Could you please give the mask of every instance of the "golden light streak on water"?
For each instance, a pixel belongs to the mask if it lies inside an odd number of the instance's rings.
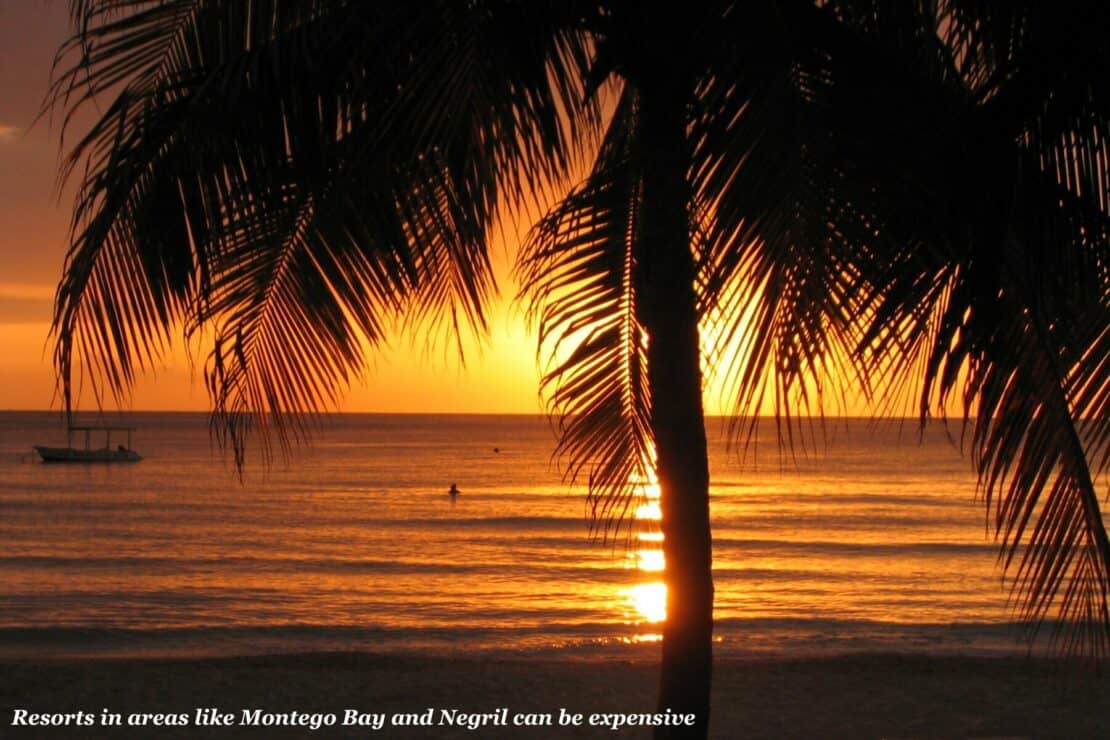
[[[647,572],[663,572],[665,563],[663,552],[659,549],[642,549],[635,552],[637,563],[637,568],[642,571]]]
[[[657,577],[665,569],[665,558],[662,550],[663,534],[657,530],[662,518],[660,503],[661,491],[656,477],[649,465],[646,477],[631,480],[639,487],[642,501],[636,508],[634,518],[641,531],[637,532],[637,540],[645,545],[630,554],[630,560],[635,562],[634,568],[645,574],[651,574],[652,580],[634,585],[627,590],[627,597],[635,610],[645,622],[654,624],[664,621],[666,617],[666,585]],[[638,642],[656,642],[662,637],[654,633],[639,636]]]
[[[666,620],[666,586],[660,582],[650,582],[634,585],[629,590],[629,597],[636,610],[650,623],[657,623]]]

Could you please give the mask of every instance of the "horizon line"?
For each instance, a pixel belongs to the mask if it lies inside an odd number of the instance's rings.
[[[497,411],[313,411],[293,415],[313,417],[371,415],[394,416],[512,416],[552,418],[547,412]],[[777,417],[773,414],[757,414],[754,418],[771,421],[804,420],[808,421],[856,419],[877,421],[922,420],[919,415],[907,415],[853,414],[849,415],[829,414],[812,415],[798,414]],[[125,411],[76,411],[72,416],[126,416],[132,414],[183,414],[212,415],[212,410],[180,409],[134,409]],[[64,411],[56,409],[0,409],[0,414],[26,413],[31,414],[52,414],[65,415]],[[705,419],[753,418],[752,416],[715,413],[705,413]],[[955,415],[950,417],[927,416],[924,421],[963,421],[963,415]]]

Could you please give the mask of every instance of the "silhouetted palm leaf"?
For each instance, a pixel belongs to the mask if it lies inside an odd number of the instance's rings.
[[[700,208],[708,223],[702,270],[704,313],[710,327],[718,327],[717,350],[734,408],[733,432],[753,433],[765,401],[774,405],[781,441],[792,447],[797,415],[822,413],[826,384],[853,379],[846,359],[852,328],[845,319],[855,300],[850,290],[854,254],[875,228],[857,208],[851,188],[859,186],[844,174],[845,162],[828,130],[819,89],[830,84],[826,33],[839,31],[820,10],[803,6],[752,9],[735,28],[744,35],[728,54],[718,59],[699,89],[699,105],[692,133],[695,143],[692,178]]]
[[[1046,48],[1060,48],[1063,38],[1048,39],[1047,23],[1029,8],[1015,21],[1012,7],[989,3],[949,3],[948,55],[933,55],[933,74],[894,77],[885,83],[883,99],[905,92],[897,116],[873,106],[860,112],[872,126],[857,126],[874,145],[893,132],[898,146],[878,147],[882,158],[857,157],[875,181],[886,184],[895,175],[917,185],[918,199],[889,198],[894,187],[881,188],[874,201],[889,238],[877,239],[857,289],[863,298],[854,320],[867,328],[859,347],[865,374],[894,385],[911,373],[921,376],[921,413],[944,408],[948,396],[961,393],[966,415],[975,417],[971,445],[1007,567],[1014,563],[1014,595],[1023,617],[1038,626],[1055,608],[1065,629],[1057,634],[1066,650],[1106,654],[1110,646],[1110,550],[1092,470],[1104,464],[1110,443],[1103,420],[1110,414],[1110,392],[1106,385],[1106,326],[1110,324],[1107,247],[1110,228],[1107,128],[1110,123],[1097,80],[1107,61],[1091,67],[1089,53],[1046,56]],[[972,17],[972,7],[1002,11],[1003,25]],[[920,61],[931,58],[929,48],[917,50]],[[1060,97],[1049,80],[1062,81]]]
[[[1093,37],[1073,52],[1060,48],[1075,30],[1038,5],[1018,18],[1007,3],[895,4],[865,0],[794,9],[796,15],[767,19],[700,89],[706,104],[692,131],[696,138],[694,181],[711,225],[704,269],[707,306],[723,326],[722,343],[739,349],[729,370],[737,411],[753,418],[769,389],[778,408],[820,410],[823,400],[807,398],[805,382],[850,377],[844,363],[852,355],[860,387],[896,411],[909,392],[919,394],[922,418],[960,392],[967,414],[977,414],[971,446],[1011,574],[1019,612],[1035,626],[1058,608],[1065,648],[1107,653],[1110,555],[1091,468],[1104,469],[1110,449],[1107,425],[1108,226],[1107,113],[1097,79],[1108,66]]]
[[[511,5],[494,14],[467,12],[455,5],[195,2],[124,5],[112,2],[77,4],[82,30],[71,44],[72,64],[55,85],[54,100],[78,108],[98,93],[125,82],[113,105],[73,151],[69,166],[89,161],[74,222],[79,226],[58,298],[58,365],[68,408],[75,349],[96,389],[126,390],[138,369],[151,367],[150,346],[164,347],[174,323],[186,319],[190,333],[214,327],[215,347],[205,370],[218,421],[240,456],[252,422],[275,423],[280,443],[288,445],[287,422],[300,435],[304,413],[329,404],[363,365],[363,340],[375,344],[403,306],[410,324],[485,328],[484,307],[494,288],[485,245],[500,198],[534,197],[563,174],[598,117],[593,105],[581,106],[580,81],[589,53],[574,30],[550,33],[543,17]],[[495,44],[512,27],[517,42]]]
[[[636,314],[637,294],[633,276],[636,260],[634,236],[640,207],[640,178],[635,151],[636,113],[634,95],[626,91],[617,109],[591,175],[536,226],[517,259],[522,296],[530,301],[529,315],[538,327],[540,347],[549,357],[543,383],[553,414],[559,418],[559,444],[556,452],[566,463],[567,478],[573,481],[587,473],[592,523],[602,528],[604,535],[615,534],[623,524],[631,524],[630,507],[642,494],[642,485],[653,477],[655,460],[650,427],[650,401],[646,379],[645,334]]]

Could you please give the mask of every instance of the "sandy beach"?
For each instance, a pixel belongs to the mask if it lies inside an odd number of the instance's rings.
[[[24,661],[0,663],[0,733],[5,737],[147,737],[156,738],[237,737],[649,737],[645,728],[610,729],[587,724],[592,713],[652,713],[657,666],[648,663],[595,661],[460,660],[345,653],[202,659],[141,659]],[[717,664],[711,736],[719,738],[1098,738],[1110,736],[1110,680],[1078,669],[1033,659],[859,655],[829,658],[726,660]],[[98,714],[105,709],[122,714],[124,727],[12,727],[18,709],[41,713],[87,712]],[[240,727],[243,709],[271,714],[336,715],[336,727]],[[189,726],[126,728],[132,713],[188,715]],[[442,724],[445,709],[491,714],[486,726],[476,729]],[[554,726],[518,728],[489,724],[494,717],[541,716],[550,712]],[[388,717],[381,731],[368,726],[341,726],[346,709]],[[235,727],[197,727],[197,707],[234,715]],[[436,725],[429,727],[391,727],[392,715],[405,712],[423,719],[431,708]],[[581,727],[558,726],[559,710],[583,715]]]

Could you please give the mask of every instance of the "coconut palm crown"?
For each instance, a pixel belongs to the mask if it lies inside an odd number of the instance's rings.
[[[725,376],[740,436],[771,403],[783,438],[850,389],[861,389],[884,411],[915,402],[923,420],[957,399],[1019,613],[1032,628],[1051,622],[1060,648],[1101,657],[1110,647],[1110,549],[1099,501],[1110,449],[1110,48],[1104,43],[1110,12],[1103,4],[991,0],[855,0],[646,4],[625,1],[71,0],[75,34],[60,52],[48,107],[67,116],[107,99],[92,128],[68,148],[62,175],[79,179],[71,245],[55,306],[56,364],[67,409],[82,377],[100,396],[122,396],[180,332],[210,343],[203,373],[214,405],[213,425],[241,463],[251,431],[287,447],[305,434],[304,415],[335,404],[397,321],[418,333],[483,331],[495,287],[487,245],[499,222],[559,196],[518,251],[517,274],[546,359],[545,394],[559,422],[559,451],[570,478],[585,482],[600,531],[619,530],[646,477],[660,478],[668,588],[660,706],[699,713],[695,736],[707,728],[713,597],[702,366]],[[588,173],[565,194],[563,182]]]

